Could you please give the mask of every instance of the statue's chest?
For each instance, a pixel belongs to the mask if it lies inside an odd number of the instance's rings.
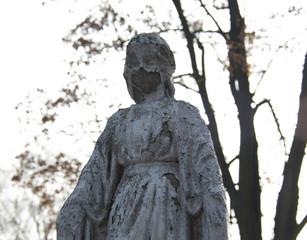
[[[167,109],[158,107],[154,108],[131,108],[127,110],[122,123],[116,130],[116,145],[119,151],[117,152],[120,154],[119,159],[123,159],[126,161],[158,161],[168,159],[174,153],[174,138],[169,128],[169,123],[171,119]]]

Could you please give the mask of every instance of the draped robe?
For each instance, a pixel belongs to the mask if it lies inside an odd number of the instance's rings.
[[[166,98],[162,100],[133,105],[129,108],[120,110],[109,119],[104,131],[99,138],[89,161],[83,169],[76,187],[65,203],[57,219],[57,232],[59,240],[138,239],[149,239],[153,240],[166,239],[181,239],[222,240],[227,239],[227,212],[224,191],[219,166],[214,152],[210,134],[197,109],[188,103],[170,98]]]

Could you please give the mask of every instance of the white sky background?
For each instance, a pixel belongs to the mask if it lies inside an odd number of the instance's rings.
[[[34,1],[12,0],[10,1],[0,1],[0,24],[1,28],[0,51],[0,68],[1,90],[0,101],[2,113],[0,128],[1,130],[1,146],[6,146],[1,151],[1,158],[0,162],[2,168],[8,168],[16,153],[16,149],[20,149],[20,144],[24,144],[23,140],[19,134],[17,115],[14,108],[18,103],[23,101],[28,92],[32,91],[38,88],[48,89],[52,88],[56,89],[68,68],[62,63],[65,58],[65,46],[63,46],[61,38],[66,33],[67,23],[63,20],[65,16],[61,9],[47,9],[42,7],[39,1]]]
[[[34,91],[37,87],[56,92],[63,83],[68,67],[63,61],[70,53],[69,46],[63,44],[62,38],[82,14],[86,14],[85,10],[92,3],[94,7],[98,1],[78,1],[85,6],[75,14],[67,14],[72,0],[63,1],[60,5],[56,4],[43,8],[40,0],[0,0],[0,79],[1,83],[0,106],[1,111],[0,126],[0,169],[10,169],[15,156],[21,152],[28,136],[20,135],[19,123],[14,107],[24,99],[28,92]],[[289,121],[290,128],[285,130],[290,142],[292,141],[291,132],[295,123],[298,104],[298,96],[300,89],[302,64],[307,45],[305,45],[305,51],[297,55],[281,55],[279,61],[276,60],[272,67],[273,69],[287,57],[288,63],[282,67],[290,67],[289,71],[280,71],[282,76],[274,78],[279,86],[281,96],[276,98],[281,101],[279,109],[285,108],[290,110],[283,112],[277,108],[280,114],[289,115],[289,119],[285,116],[283,121]],[[263,0],[259,1],[248,1],[244,10],[247,17],[257,12],[258,16],[250,19],[255,25],[262,15],[265,16],[273,6],[286,7],[290,1],[272,1]],[[285,34],[284,28],[287,28],[287,33],[295,32],[297,28],[301,30],[301,26],[291,26],[291,23],[281,23],[280,31],[276,36],[276,41],[282,37],[281,33]],[[263,204],[263,211],[274,208],[270,216],[274,216],[275,207],[274,202]],[[261,120],[258,116],[259,125],[266,124],[270,127],[275,127],[273,121]],[[299,219],[307,212],[307,203],[299,208]],[[265,91],[263,97],[271,90],[267,83],[263,83],[261,91]],[[299,240],[307,239],[307,232],[306,228],[299,237]],[[270,147],[269,143],[259,155],[268,154]],[[269,196],[270,190],[274,185],[266,185],[267,190],[263,194]],[[302,198],[307,200],[307,192],[301,188]],[[267,129],[259,133],[259,138],[267,138],[264,134]],[[306,162],[303,166],[301,177],[306,174]],[[264,163],[271,168],[276,167],[269,163]],[[282,126],[287,126],[288,122],[281,122]],[[272,153],[272,159],[280,156]],[[122,72],[123,66],[116,66]],[[270,84],[274,85],[277,83],[273,80]],[[294,96],[286,94],[290,91]],[[276,172],[280,176],[280,168]],[[307,19],[301,23],[307,24]],[[287,82],[290,78],[292,83]],[[271,72],[276,74],[276,70]],[[278,93],[269,93],[273,95]]]

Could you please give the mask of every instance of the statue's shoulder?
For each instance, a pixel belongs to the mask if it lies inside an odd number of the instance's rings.
[[[108,132],[112,132],[117,125],[121,124],[121,123],[123,120],[125,115],[129,108],[125,108],[127,109],[120,109],[116,112],[110,117],[108,119],[103,133],[102,134],[107,131]]]
[[[104,130],[99,137],[97,141],[97,143],[102,143],[109,139],[112,139],[113,137],[114,131],[116,127],[116,126],[120,125],[123,120],[125,115],[128,110],[128,108],[126,109],[120,109],[116,112],[109,118],[108,117],[107,123]]]
[[[193,114],[191,113],[199,114],[199,112],[198,108],[191,104],[187,102],[180,100],[174,100],[172,104],[177,108],[179,113],[184,114]]]
[[[128,112],[129,112],[130,108],[122,108],[120,109],[116,112],[108,119],[108,123],[114,124],[122,122]]]

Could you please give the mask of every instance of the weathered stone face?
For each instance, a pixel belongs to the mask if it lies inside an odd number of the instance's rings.
[[[161,84],[161,80],[160,75],[158,72],[147,72],[142,68],[139,69],[132,72],[131,81],[133,92],[133,99],[135,99],[136,103],[139,103],[143,101],[147,95],[154,93],[157,89],[157,87]]]
[[[166,42],[156,34],[141,34],[132,39],[128,45],[127,50],[124,74],[130,96],[138,103],[139,103],[145,100],[147,96],[158,90],[167,92],[166,93],[169,97],[173,97],[174,93],[174,88],[171,79],[171,77],[175,69],[175,63],[173,54]],[[157,87],[161,85],[161,88]]]

